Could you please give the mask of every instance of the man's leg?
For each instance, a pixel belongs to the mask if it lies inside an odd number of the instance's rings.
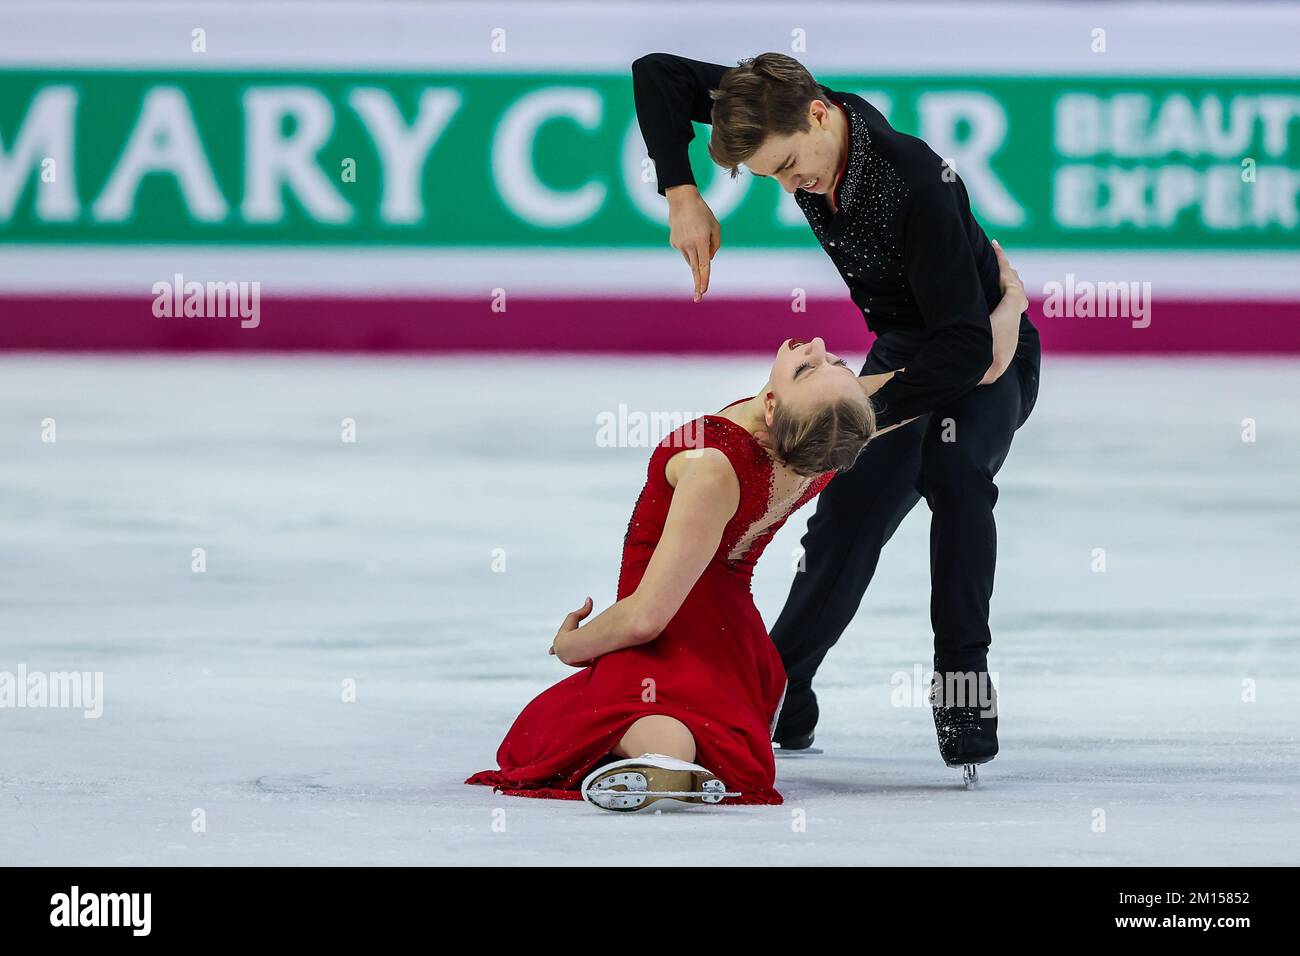
[[[783,660],[790,683],[773,738],[785,744],[811,734],[818,720],[818,706],[810,684],[820,664],[854,616],[876,568],[881,550],[919,498],[917,487],[925,420],[921,419],[870,442],[853,468],[834,477],[821,495],[801,542],[804,550],[804,569],[796,573],[787,601],[770,633]]]
[[[932,414],[922,442],[919,488],[932,511],[931,538],[931,614],[934,633],[934,667],[939,672],[986,672],[990,635],[988,620],[996,559],[996,530],[993,512],[999,493],[994,479],[1008,454],[1015,431],[1023,421],[1035,396],[1027,392],[1037,384],[1026,379],[1030,366],[1019,357],[995,384],[979,387]],[[1031,370],[1037,375],[1036,361]]]

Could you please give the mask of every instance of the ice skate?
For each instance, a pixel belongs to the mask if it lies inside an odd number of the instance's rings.
[[[952,688],[948,688],[948,700],[940,676],[937,672],[931,686],[930,697],[940,753],[947,767],[962,769],[964,787],[969,790],[979,787],[978,765],[991,761],[998,752],[997,725],[997,694],[991,684],[987,684],[989,699],[981,704],[977,699],[972,706],[964,699],[954,697]],[[981,675],[982,680],[987,681],[987,675]]]
[[[773,741],[773,747],[774,755],[782,758],[817,755],[822,754],[823,750],[812,746],[815,736],[813,732],[801,735],[777,736]]]
[[[773,750],[776,757],[784,757],[818,755],[824,752],[819,748],[813,747],[815,727],[819,714],[816,696],[809,687],[801,685],[793,691],[788,683],[773,729]]]
[[[628,758],[600,766],[584,779],[581,789],[584,800],[602,809],[618,812],[631,812],[652,808],[657,810],[686,808],[719,803],[725,797],[741,796],[739,792],[728,791],[724,783],[704,767],[664,755],[648,753],[636,758]]]

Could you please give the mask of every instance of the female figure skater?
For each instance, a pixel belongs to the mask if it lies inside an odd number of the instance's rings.
[[[876,431],[870,396],[895,373],[859,377],[818,339],[785,341],[778,350],[765,386],[756,394],[680,427],[657,444],[627,530],[615,603],[589,621],[591,598],[564,619],[550,652],[580,671],[539,694],[519,715],[496,752],[500,770],[476,772],[466,783],[490,785],[512,795],[587,800],[602,809],[633,812],[668,800],[665,806],[716,803],[779,804],[771,737],[785,692],[786,674],[752,599],[750,584],[755,561],[786,519],[853,463]],[[995,380],[1010,363],[1026,298],[1019,278],[998,248],[1004,296],[992,315],[994,360],[982,384]]]

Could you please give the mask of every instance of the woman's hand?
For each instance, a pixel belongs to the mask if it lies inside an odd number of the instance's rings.
[[[1022,281],[998,242],[994,239],[992,243],[999,268],[999,285],[1003,294],[1001,300],[990,316],[990,321],[993,339],[993,362],[978,385],[987,385],[997,381],[1010,365],[1018,345],[1021,316],[1029,305]]]
[[[999,268],[999,284],[1004,301],[1008,301],[1008,307],[1015,310],[1017,314],[1022,313],[1028,308],[1028,298],[1018,272],[1012,267],[1003,249],[997,240],[991,240]]]
[[[593,602],[591,597],[587,597],[583,605],[578,609],[566,615],[553,641],[549,653],[557,657],[565,664],[577,667],[583,667],[589,664],[590,660],[577,660],[571,652],[571,640],[579,629],[579,623],[589,615],[593,608]]]

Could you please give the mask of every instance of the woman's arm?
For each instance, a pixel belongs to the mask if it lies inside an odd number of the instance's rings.
[[[901,368],[893,371],[860,376],[858,380],[865,394],[870,398],[897,373],[906,370]],[[873,431],[872,438],[874,438],[911,423],[918,415]]]
[[[655,640],[673,618],[717,550],[726,525],[739,505],[740,491],[738,478],[725,454],[716,448],[705,448],[694,458],[684,452],[664,529],[645,572],[636,590],[581,627],[577,624],[590,613],[591,598],[565,619],[551,650],[567,664],[580,666],[606,653]]]
[[[1017,272],[1012,268],[1004,251],[996,239],[992,243],[999,267],[1000,287],[1003,293],[1002,299],[989,316],[993,334],[993,362],[978,385],[986,385],[996,381],[1008,368],[1014,356],[1018,343],[1021,316],[1028,306],[1027,296]]]
[[[902,368],[887,372],[859,376],[858,380],[865,394],[869,397],[873,396],[876,392],[896,374],[905,370]]]

